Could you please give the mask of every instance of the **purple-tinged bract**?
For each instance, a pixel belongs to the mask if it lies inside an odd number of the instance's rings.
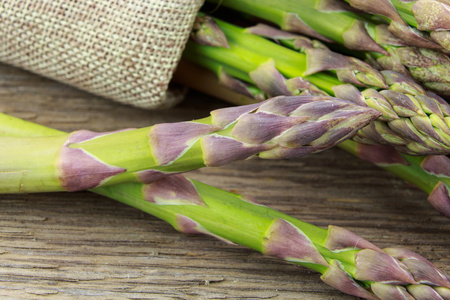
[[[413,4],[412,11],[417,21],[419,30],[430,31],[450,30],[450,6],[444,3],[438,1],[432,0],[418,0]]]
[[[202,139],[203,158],[206,166],[219,166],[227,164],[237,160],[244,160],[261,152],[266,151],[276,146],[275,144],[252,145],[243,143],[232,138],[221,136],[207,136]]]
[[[80,130],[71,134],[61,149],[58,164],[60,184],[62,188],[68,191],[77,191],[94,188],[100,185],[106,180],[114,176],[122,173],[126,171],[126,169],[110,165],[104,162],[82,149],[70,147],[71,145],[85,142],[108,134],[110,133],[98,133],[85,130]]]
[[[327,42],[333,42],[333,41],[322,35],[317,32],[302,20],[301,19],[297,14],[293,13],[286,13],[285,19],[285,23],[283,24],[282,29],[307,35],[318,39]]]
[[[347,273],[343,270],[339,261],[334,260],[330,262],[330,266],[324,274],[320,277],[322,281],[331,286],[343,292],[354,296],[363,298],[371,300],[378,300],[380,299],[358,283]]]
[[[270,227],[267,231],[263,246],[263,253],[272,256],[292,262],[302,262],[318,264],[329,267],[329,265],[308,237],[299,229],[289,222],[285,220],[277,218],[272,223]]]
[[[348,248],[371,249],[375,251],[383,251],[368,241],[362,238],[350,231],[342,227],[329,225],[328,228],[328,235],[326,240],[324,246],[330,250],[334,251],[335,250],[340,250]]]
[[[148,201],[160,205],[195,205],[206,206],[192,182],[183,176],[179,175],[174,175],[160,179],[150,184],[144,185],[143,190],[143,197]]]
[[[152,149],[152,152],[159,165],[166,165],[177,159],[184,151],[188,149],[190,145],[188,143],[192,140],[221,129],[219,126],[190,122],[182,122],[178,123],[164,123],[153,126],[149,133],[150,144]]]
[[[405,266],[399,261],[386,253],[369,249],[363,249],[356,254],[355,259],[355,264],[356,270],[354,276],[357,280],[370,281],[383,282],[387,283],[416,284],[415,280]]]
[[[263,92],[267,93],[270,97],[281,96],[294,95],[288,88],[286,84],[286,80],[284,76],[276,69],[275,64],[273,60],[269,60],[269,61],[265,63],[260,65],[256,70],[250,72],[249,75],[253,81]]]
[[[295,126],[299,126],[298,124],[304,123],[309,117],[291,117],[283,116],[261,112],[257,112],[255,113],[246,115],[241,117],[237,122],[232,131],[232,136],[243,143],[254,144],[264,143],[271,140],[287,130]]]
[[[212,124],[219,126],[223,128],[227,127],[227,126],[236,121],[242,116],[248,114],[262,106],[267,102],[262,102],[262,103],[246,105],[242,106],[231,107],[220,109],[215,110],[211,112]],[[271,103],[271,101],[268,102]]]
[[[145,184],[153,182],[162,178],[170,175],[174,173],[165,173],[157,170],[149,169],[150,170],[145,170],[136,172],[136,175],[139,181],[140,182],[145,183]]]
[[[376,282],[371,284],[371,288],[372,290],[379,299],[384,300],[416,300],[414,297],[409,294],[405,287],[391,284],[378,283]]]
[[[444,215],[450,218],[450,196],[449,189],[443,182],[439,182],[435,187],[431,193],[429,195],[427,199],[434,208]]]
[[[416,299],[437,300],[444,300],[431,286],[423,285],[408,285],[407,288],[408,292]]]

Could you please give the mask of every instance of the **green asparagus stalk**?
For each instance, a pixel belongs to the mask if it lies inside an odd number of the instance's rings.
[[[274,23],[284,30],[304,34],[328,42],[335,42],[347,48],[360,51],[359,55],[364,54],[372,64],[383,70],[392,70],[412,77],[416,80],[423,83],[426,87],[444,95],[450,95],[450,57],[438,50],[443,48],[440,45],[411,27],[394,22],[389,27],[385,24],[374,23],[362,17],[344,2],[336,0],[327,1],[321,0],[302,0],[298,1],[286,0],[276,1],[264,0],[260,1],[250,0],[222,0],[220,4]],[[220,2],[217,0],[208,0],[212,2]],[[373,3],[373,7],[379,6]]]
[[[137,181],[147,183],[169,174],[183,172],[207,166],[218,166],[255,156],[266,159],[293,158],[321,151],[335,145],[353,135],[361,128],[380,115],[376,110],[356,105],[349,101],[326,96],[281,96],[257,104],[220,109],[212,112],[210,117],[190,122],[168,123],[158,124],[147,128],[123,130],[114,132],[98,133],[82,130],[67,134],[50,137],[21,138],[15,137],[0,137],[0,156],[2,160],[0,167],[0,193],[58,191],[62,190],[73,191],[88,189],[103,185],[110,185],[124,182]]]
[[[352,6],[372,14],[382,15],[388,18],[393,26],[400,27],[412,26],[421,31],[426,31],[434,41],[442,46],[445,50],[450,50],[450,1],[446,0],[413,0],[409,1],[399,0],[383,0],[379,1],[361,0],[346,0]]]
[[[351,232],[338,226],[330,226],[326,229],[320,228],[254,202],[247,197],[227,192],[187,178],[177,174],[160,179],[150,184],[130,183],[95,188],[92,191],[132,206],[168,222],[178,231],[190,234],[206,234],[226,242],[243,245],[267,255],[273,256],[319,272],[324,282],[345,293],[368,299],[405,299],[446,299],[450,291],[450,282],[448,276],[423,257],[407,249],[395,248],[381,249]],[[25,136],[64,135],[62,132],[9,116],[1,114],[0,136]]]
[[[360,105],[372,107],[383,113],[382,117],[375,122],[366,130],[359,132],[368,141],[392,145],[401,152],[415,155],[446,154],[450,153],[450,105],[436,95],[428,93],[419,85],[402,75],[391,71],[377,72],[359,60],[335,53],[313,43],[308,44],[303,37],[297,51],[292,50],[251,33],[256,28],[244,29],[217,19],[220,28],[227,38],[227,47],[218,47],[189,42],[184,53],[184,57],[217,73],[220,78],[226,78],[229,86],[230,78],[235,78],[255,85],[270,96],[299,94],[305,90],[317,95],[319,90],[351,100]],[[371,85],[372,86],[361,91],[354,86]],[[274,29],[265,29],[265,35],[273,35]],[[290,44],[296,44],[299,40],[292,37]],[[277,34],[274,38],[285,41],[290,38],[280,38]],[[342,81],[354,83],[351,85],[343,85]]]

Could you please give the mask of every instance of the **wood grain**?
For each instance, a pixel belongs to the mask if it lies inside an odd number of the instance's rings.
[[[179,233],[162,221],[127,206],[88,192],[0,195],[0,297],[16,299],[90,299],[353,299],[320,282],[318,274],[238,246],[231,246],[207,236],[190,236]],[[290,161],[249,160],[218,168],[208,168],[193,172],[188,176],[220,188],[252,196],[262,203],[318,226],[336,225],[344,226],[381,247],[396,246],[406,247],[426,257],[446,272],[450,272],[450,221],[440,215],[427,203],[425,194],[409,186],[394,176],[337,148],[315,155]],[[146,111],[120,105],[6,65],[0,65],[0,111],[45,125],[68,131],[84,128],[97,131],[146,126],[160,122],[182,121],[206,116],[211,109],[227,106],[228,104],[192,91],[183,103],[170,111]]]

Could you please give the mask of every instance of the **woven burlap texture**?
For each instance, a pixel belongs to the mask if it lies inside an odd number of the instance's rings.
[[[0,61],[17,66],[64,83],[119,102],[150,109],[158,109],[170,107],[180,100],[180,94],[168,92],[168,85],[183,50],[197,12],[204,0],[1,0],[0,5]]]

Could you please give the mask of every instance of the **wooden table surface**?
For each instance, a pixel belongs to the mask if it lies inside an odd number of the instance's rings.
[[[135,209],[89,192],[0,195],[0,298],[37,299],[45,298],[68,299],[271,299],[356,299],[339,292],[321,282],[317,273],[268,257],[243,247],[229,245],[207,236],[187,235],[178,232],[162,221]],[[389,173],[356,158],[337,147],[319,154],[290,161],[265,161],[257,159],[240,162],[224,167],[202,169],[188,174],[188,177],[228,190],[252,196],[262,203],[313,224],[325,227],[330,224],[342,226],[369,240],[380,247],[401,246],[417,252],[430,260],[443,270],[450,274],[450,221],[439,214],[426,202],[426,194],[413,188]],[[161,122],[183,121],[206,116],[211,109],[223,107],[229,104],[192,91],[181,105],[168,111],[147,111],[118,104],[6,65],[0,65],[0,111],[65,131],[88,129],[96,131],[114,130],[127,127],[142,127]]]

